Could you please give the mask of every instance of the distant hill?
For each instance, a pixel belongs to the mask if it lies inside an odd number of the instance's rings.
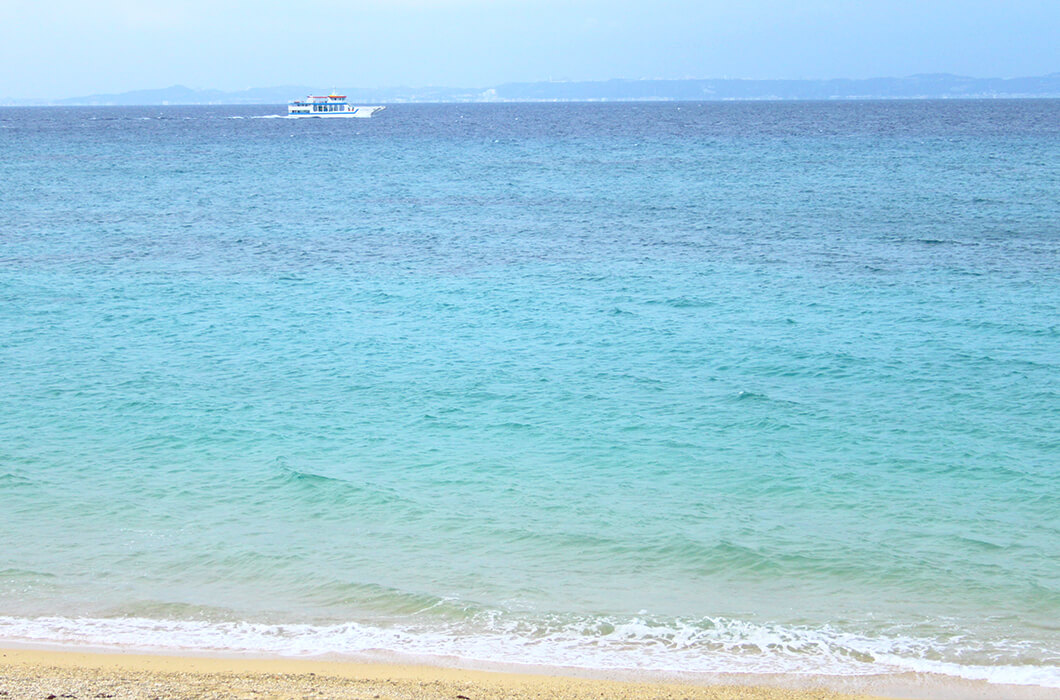
[[[7,104],[76,106],[191,105],[229,105],[284,104],[290,100],[312,94],[323,95],[330,93],[333,88],[298,86],[289,86],[258,88],[229,92],[217,90],[197,90],[178,85],[166,88],[141,90],[112,94],[99,94],[48,101],[36,100],[7,101]],[[422,88],[399,88],[374,89],[352,88],[337,91],[349,98],[350,102],[368,103],[427,102],[457,102],[482,101],[484,92],[480,89],[426,87]]]
[[[1060,97],[1060,72],[1044,76],[1016,78],[976,78],[944,74],[928,74],[897,78],[810,80],[684,79],[678,80],[628,80],[509,83],[490,88],[404,87],[371,89],[347,88],[339,91],[352,101],[362,103],[441,102],[564,101],[638,101],[793,100],[904,99]],[[0,104],[105,105],[132,105],[279,104],[310,94],[326,94],[330,89],[295,86],[246,89],[242,91],[195,90],[180,85],[167,88],[85,96],[52,101],[34,100],[6,100]]]
[[[743,80],[739,79],[667,80],[612,80],[603,82],[515,83],[498,86],[495,90],[497,99],[520,100],[668,100],[694,101],[717,100],[808,100],[1026,97],[1060,97],[1060,72],[1048,76],[1006,79],[965,77],[946,74],[917,75],[901,78],[810,80]]]

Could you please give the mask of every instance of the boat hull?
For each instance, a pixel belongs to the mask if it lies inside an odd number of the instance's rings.
[[[288,116],[294,118],[322,118],[326,119],[341,118],[369,118],[385,108],[384,106],[357,106],[348,111],[337,112],[301,113],[289,113]]]

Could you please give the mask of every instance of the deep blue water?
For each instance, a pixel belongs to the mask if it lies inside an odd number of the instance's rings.
[[[371,120],[287,120],[262,107],[0,109],[0,640],[297,654],[382,652],[503,662],[687,672],[742,671],[853,675],[915,671],[1058,688],[1060,683],[1060,105],[1056,100],[801,103],[393,105]]]

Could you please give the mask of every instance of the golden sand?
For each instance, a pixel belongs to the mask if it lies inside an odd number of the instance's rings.
[[[258,698],[353,698],[371,700],[485,700],[505,698],[515,700],[599,700],[607,698],[649,700],[867,700],[868,696],[847,695],[826,690],[797,690],[744,686],[706,686],[629,682],[463,670],[423,666],[291,660],[212,658],[18,650],[0,650],[0,699],[33,698],[40,700],[115,698]]]

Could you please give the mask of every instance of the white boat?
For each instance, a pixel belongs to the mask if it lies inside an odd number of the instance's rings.
[[[338,95],[333,92],[326,96],[309,96],[302,100],[291,101],[288,105],[288,116],[295,117],[347,118],[351,117],[362,118],[367,118],[386,108],[382,106],[353,106],[348,104],[345,95]]]

